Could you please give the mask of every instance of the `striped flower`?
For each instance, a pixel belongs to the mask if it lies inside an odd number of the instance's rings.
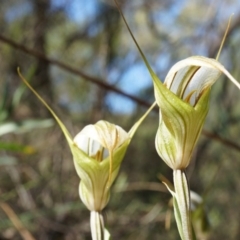
[[[130,141],[130,137],[127,132],[118,126],[102,120],[93,125],[88,125],[82,129],[82,131],[73,139],[74,146],[72,149],[73,156],[76,170],[81,180],[79,188],[80,198],[90,211],[101,211],[106,205],[108,203],[110,186],[115,179],[119,170],[122,161]]]
[[[110,194],[110,188],[118,173],[124,156],[130,142],[136,131],[146,117],[156,104],[155,102],[146,112],[132,127],[129,132],[127,132],[118,126],[102,120],[93,125],[88,125],[79,132],[73,140],[73,138],[65,126],[48,104],[45,101],[31,86],[24,78],[18,69],[19,76],[26,85],[45,106],[53,116],[59,125],[63,133],[72,152],[74,165],[78,175],[81,179],[79,188],[80,198],[89,210],[93,212],[99,212],[107,205]]]
[[[189,164],[192,153],[199,137],[206,117],[208,112],[209,102],[209,95],[211,87],[223,72],[230,78],[233,78],[218,61],[204,57],[197,56],[193,56],[177,63],[169,70],[163,85],[153,72],[152,74],[156,101],[160,109],[160,116],[159,125],[156,137],[156,148],[158,153],[168,166],[175,170],[178,169],[185,169]]]

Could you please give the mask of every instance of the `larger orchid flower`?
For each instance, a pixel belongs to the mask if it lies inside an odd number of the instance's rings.
[[[158,153],[166,164],[173,169],[174,190],[167,186],[173,196],[174,212],[180,236],[182,240],[192,240],[195,236],[191,226],[190,201],[190,195],[187,178],[184,170],[189,164],[192,153],[199,137],[208,111],[210,88],[223,72],[240,90],[240,85],[218,61],[206,57],[194,56],[178,62],[170,70],[163,84],[152,69],[133,35],[121,10],[116,0],[114,0],[126,25],[136,45],[153,80],[155,97],[159,108],[159,126],[157,131],[155,144]]]
[[[209,103],[209,95],[211,86],[213,85],[222,73],[226,74],[234,83],[239,85],[236,81],[218,61],[204,57],[194,56],[178,62],[169,71],[163,84],[158,79],[155,74],[153,78],[155,97],[160,110],[159,126],[156,137],[156,148],[158,153],[168,166],[175,170],[178,169],[185,169],[189,164],[193,150],[199,137],[208,111]]]
[[[226,75],[239,87],[239,84],[218,61],[204,57],[197,56],[193,56],[177,63],[172,67],[166,77],[164,84],[157,78],[154,72],[150,69],[153,81],[155,96],[159,109],[159,125],[156,137],[156,148],[158,153],[166,164],[173,169],[174,192],[169,189],[173,197],[175,216],[180,236],[182,240],[190,240],[194,239],[194,232],[192,231],[190,210],[191,206],[189,189],[187,179],[184,170],[189,165],[192,153],[199,137],[206,117],[208,112],[210,91],[211,87],[223,72]]]
[[[214,59],[200,56],[194,56],[178,62],[172,67],[166,77],[164,84],[163,84],[152,69],[137,42],[125,18],[117,1],[115,1],[116,5],[137,48],[150,74],[153,81],[155,97],[159,107],[160,115],[159,126],[156,138],[156,148],[159,154],[169,167],[175,170],[178,169],[185,169],[189,163],[191,155],[198,139],[208,111],[209,97],[210,88],[223,72],[240,90],[240,85],[220,63]]]

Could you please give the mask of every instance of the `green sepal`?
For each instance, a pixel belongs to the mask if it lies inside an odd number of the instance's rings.
[[[161,158],[165,161],[167,165],[173,169],[183,169],[187,167],[189,163],[192,152],[196,144],[203,126],[208,111],[210,88],[206,89],[194,108],[187,103],[183,101],[173,93],[169,90],[159,81],[154,82],[156,100],[160,108],[160,119],[159,126],[156,137],[156,148]]]
[[[97,160],[89,158],[88,156],[84,158],[85,153],[84,153],[78,148],[74,145],[72,149],[72,152],[74,160],[74,164],[77,172],[81,180],[79,188],[80,195],[82,200],[89,210],[101,211],[105,207],[108,202],[110,195],[109,191],[111,186],[117,175],[120,168],[121,163],[124,157],[126,151],[130,141],[128,138],[117,150],[113,152],[113,157],[111,177],[111,181],[109,184],[109,165],[110,157],[106,158],[101,162],[95,161]]]
[[[27,85],[27,86],[35,95],[49,111],[55,119],[59,125],[64,134],[69,145],[73,144],[73,140],[71,135],[66,128],[62,122],[50,107],[45,101],[32,87],[22,75],[19,68],[17,69],[18,73],[23,82]]]

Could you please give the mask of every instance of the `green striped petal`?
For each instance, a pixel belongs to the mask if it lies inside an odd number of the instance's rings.
[[[164,86],[159,80],[154,83],[154,88],[156,100],[160,108],[160,115],[158,131],[157,131],[155,144],[158,153],[168,166],[174,169],[183,169],[187,167],[189,163],[192,152],[195,146],[199,136],[206,116],[208,111],[208,107],[209,95],[210,89],[206,89],[197,103],[195,107],[185,102]]]
[[[178,62],[172,67],[166,77],[164,84],[153,73],[152,75],[155,97],[160,110],[160,114],[159,127],[157,132],[155,144],[158,153],[165,162],[173,169],[183,169],[187,167],[190,161],[191,156],[200,134],[208,111],[210,89],[222,73],[229,77],[229,80],[236,81],[218,61],[204,57],[198,56],[193,56]]]

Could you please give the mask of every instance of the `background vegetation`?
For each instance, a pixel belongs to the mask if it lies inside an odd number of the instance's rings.
[[[0,239],[38,239],[42,240],[55,239],[90,239],[89,213],[79,199],[78,192],[79,180],[74,168],[71,155],[62,133],[47,111],[36,98],[21,82],[16,70],[19,65],[23,74],[54,109],[74,136],[86,125],[104,119],[119,125],[128,130],[154,99],[151,79],[129,35],[113,2],[109,0],[34,0],[9,0],[0,2],[0,191]],[[214,58],[218,49],[230,15],[235,12],[227,40],[219,61],[240,81],[239,65],[240,53],[240,4],[238,0],[195,0],[169,1],[153,0],[131,1],[120,1],[125,15],[141,47],[152,66],[162,80],[170,68],[175,62],[192,55],[202,55]],[[239,239],[240,199],[239,171],[240,143],[240,94],[230,82],[223,78],[213,86],[210,111],[201,137],[188,172],[191,189],[203,197],[204,201],[194,216],[202,221],[197,222],[199,239]],[[173,173],[159,158],[155,151],[154,140],[158,122],[157,110],[147,118],[135,136],[125,158],[118,178],[113,188],[111,200],[105,211],[106,223],[114,239],[179,239],[172,213],[170,195],[162,185],[158,175],[162,174],[171,181]],[[171,223],[170,230],[166,230],[165,225],[169,218]]]

